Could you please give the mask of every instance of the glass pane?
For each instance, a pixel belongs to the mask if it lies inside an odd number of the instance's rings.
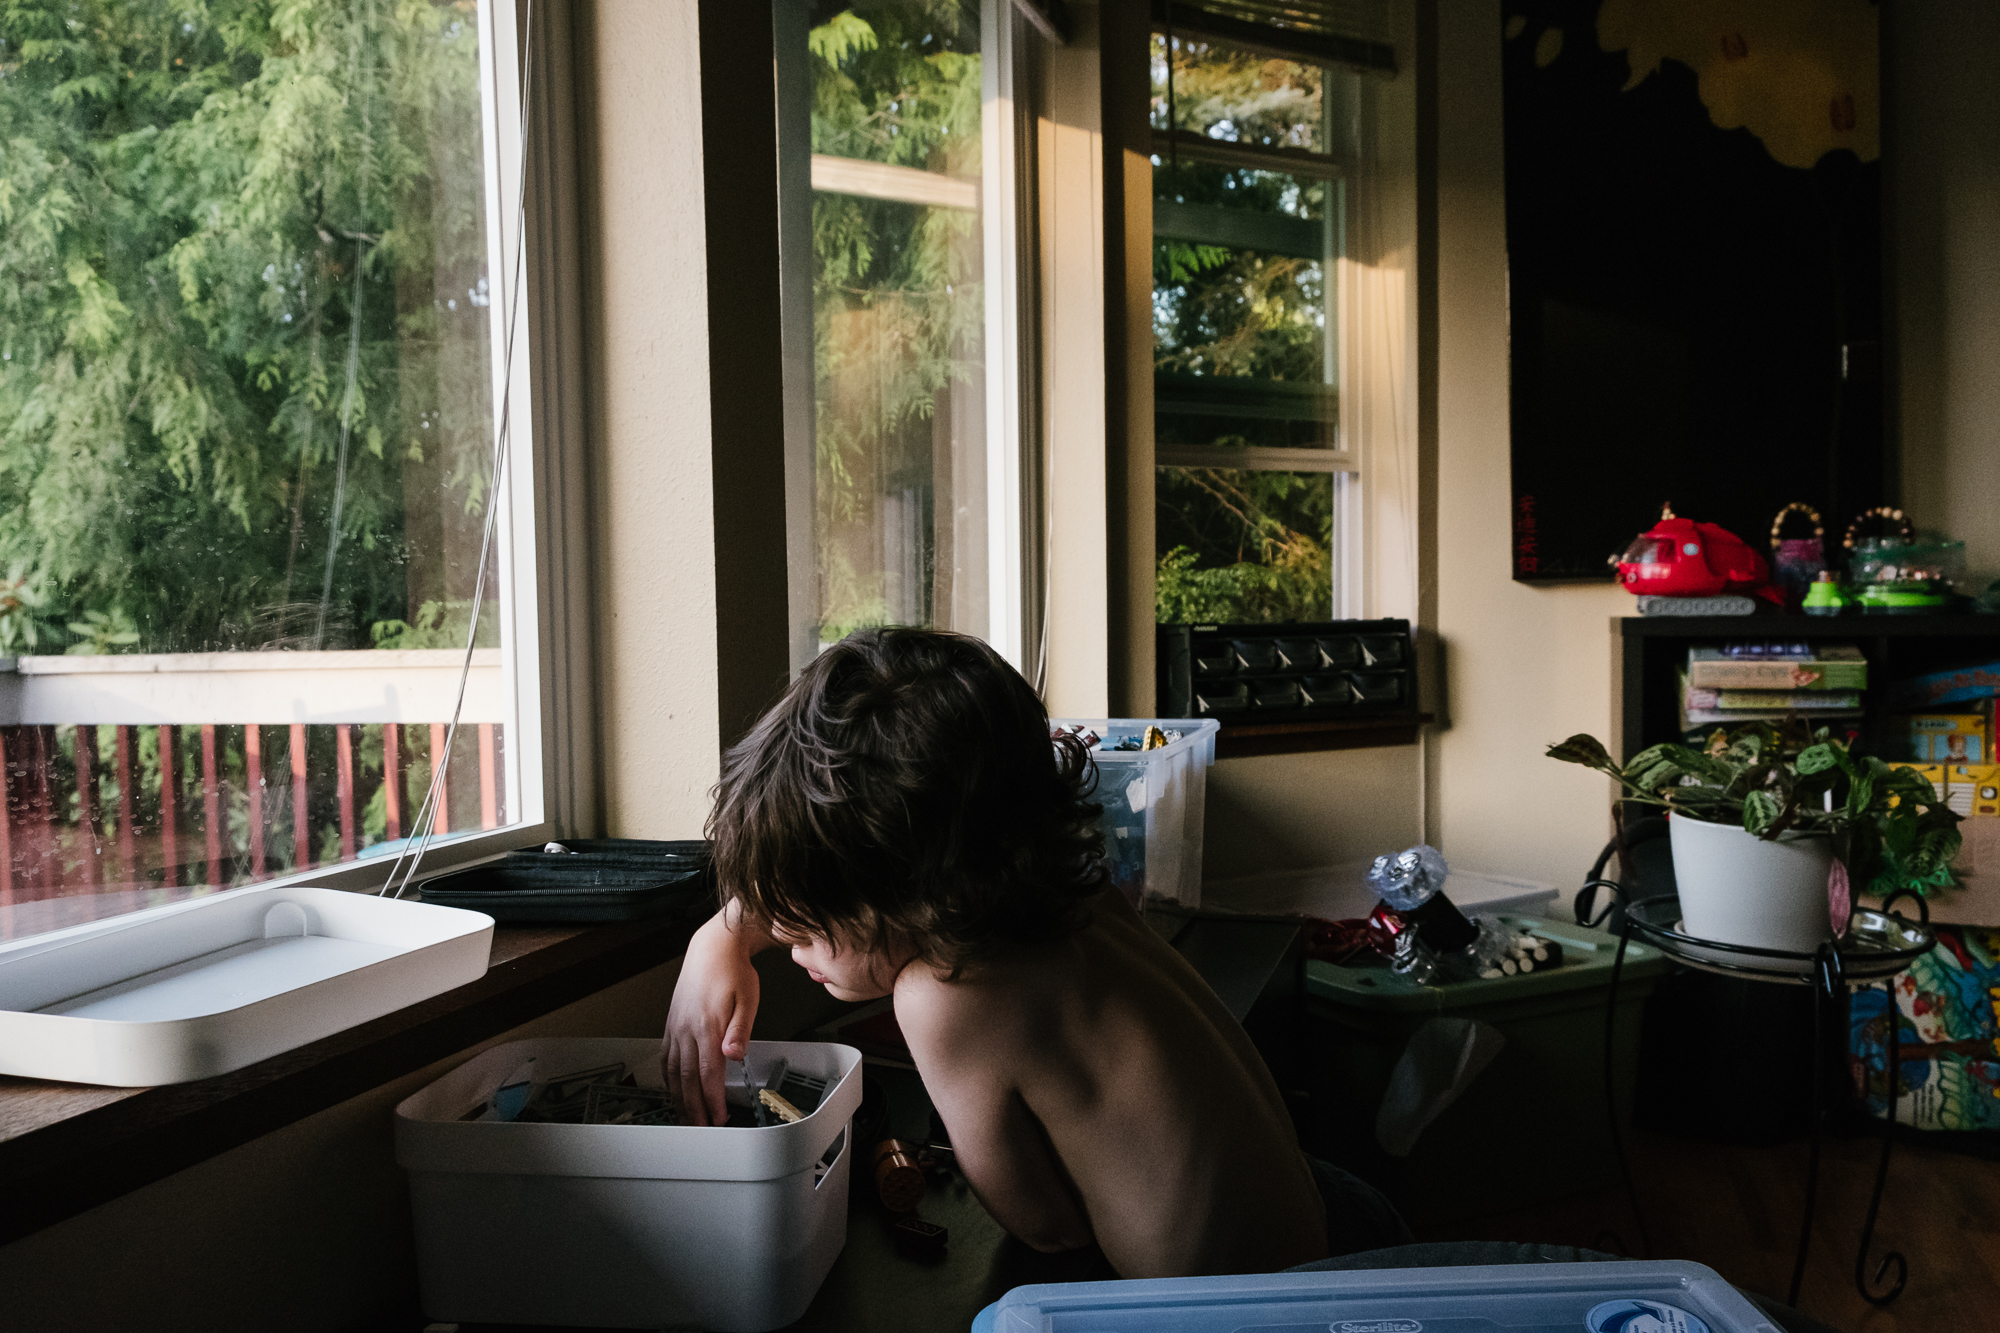
[[[982,74],[979,5],[948,0],[883,0],[877,3],[815,6],[803,68],[810,79],[813,421],[812,511],[817,639],[824,644],[866,624],[907,624],[988,632],[982,227],[980,210]]]
[[[1245,52],[1203,39],[1173,39],[1171,118],[1174,127],[1218,140],[1262,146],[1328,152],[1322,103],[1326,72],[1319,67]],[[1151,40],[1151,118],[1155,130],[1169,127],[1168,46],[1165,35],[1155,33]]]
[[[1327,620],[1332,616],[1332,554],[1336,478],[1334,474],[1173,466],[1158,468],[1156,496],[1156,619],[1161,623]]]
[[[1336,419],[1324,265],[1315,260],[1161,237],[1156,239],[1153,302],[1156,379],[1156,440],[1162,444],[1205,444],[1327,448],[1336,445]]]
[[[1337,323],[1334,318],[1333,261],[1345,252],[1346,188],[1330,158],[1326,177],[1200,161],[1172,149],[1154,155],[1156,438],[1161,445],[1337,448]],[[1250,55],[1206,42],[1175,39],[1171,114],[1177,125],[1206,137],[1248,145],[1331,152],[1333,119],[1351,111],[1346,79],[1311,66]],[[1169,115],[1167,41],[1155,33],[1152,108],[1156,128],[1165,128]]]
[[[1275,215],[1303,220],[1318,220],[1328,217],[1328,195],[1339,188],[1336,182],[1275,171],[1260,171],[1182,158],[1175,162],[1159,154],[1153,155],[1156,215],[1165,204],[1167,213],[1179,218],[1181,205]],[[1172,234],[1156,217],[1156,234]],[[1323,252],[1325,239],[1314,240],[1314,254]]]
[[[0,850],[0,935],[18,935],[172,896],[363,855],[407,836],[465,653],[490,475],[494,372],[477,13],[472,5],[302,6],[284,25],[237,21],[170,0],[92,2],[11,16],[0,97],[10,215],[0,241],[7,282],[0,350],[0,652],[19,656],[20,713],[3,719],[7,807]],[[496,587],[490,579],[447,819],[454,830],[507,820]]]

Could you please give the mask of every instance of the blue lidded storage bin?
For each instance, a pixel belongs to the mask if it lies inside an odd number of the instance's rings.
[[[1329,1330],[1333,1333],[1619,1333],[1776,1333],[1769,1320],[1712,1269],[1683,1260],[1607,1262],[1316,1272],[1020,1286],[978,1314],[972,1333],[1227,1333],[1250,1328],[1279,1333]]]

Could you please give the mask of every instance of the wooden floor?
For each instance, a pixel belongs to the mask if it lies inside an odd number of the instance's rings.
[[[1829,1138],[1824,1142],[1813,1246],[1798,1309],[1846,1333],[1985,1328],[2000,1329],[2000,1163],[1897,1143],[1876,1231],[1875,1259],[1888,1247],[1902,1251],[1911,1266],[1907,1288],[1895,1303],[1879,1310],[1862,1301],[1853,1284],[1856,1247],[1880,1147],[1879,1138]],[[1712,1267],[1742,1288],[1784,1300],[1789,1284],[1805,1190],[1806,1144],[1746,1147],[1703,1144],[1641,1133],[1633,1146],[1634,1172],[1657,1258],[1687,1258]],[[1614,1250],[1613,1232],[1635,1253],[1640,1239],[1622,1189],[1423,1232],[1418,1239],[1538,1241]]]

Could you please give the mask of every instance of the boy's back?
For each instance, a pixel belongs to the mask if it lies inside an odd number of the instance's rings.
[[[1096,1243],[1126,1277],[1273,1270],[1326,1255],[1328,1218],[1273,1081],[1244,1034],[1197,975],[1105,883],[1091,758],[1075,735],[1052,735],[1044,706],[1023,678],[988,646],[956,635],[890,628],[858,632],[819,655],[725,760],[709,827],[724,907],[691,941],[669,1014],[662,1058],[668,1084],[691,1124],[723,1119],[723,1057],[742,1059],[758,1001],[753,952],[783,943],[816,982],[846,1001],[890,996],[970,1183],[1000,1222],[1027,1243],[1053,1251]]]
[[[1037,1248],[1064,1249],[1095,1241],[1120,1275],[1135,1277],[1266,1271],[1325,1257],[1327,1249],[1323,1206],[1278,1091],[1246,1035],[1204,982],[1114,891],[1097,898],[1087,927],[1060,940],[1020,948],[948,979],[920,961],[903,969],[894,988],[896,1015],[953,1142],[966,1176],[998,1221]]]

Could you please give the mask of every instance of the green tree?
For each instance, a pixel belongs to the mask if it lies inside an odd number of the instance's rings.
[[[1161,469],[1157,492],[1156,620],[1161,623],[1321,620],[1331,617],[1332,479],[1330,474],[1173,466]]]
[[[470,0],[7,0],[0,8],[0,316],[0,557],[45,625],[79,624],[93,646],[164,651],[256,646],[367,646],[366,625],[402,617],[422,597],[462,596],[473,572],[448,566],[476,535],[490,417],[476,9]]]
[[[879,563],[878,500],[888,492],[929,492],[934,462],[933,423],[941,400],[982,377],[981,233],[976,212],[821,192],[813,201],[816,418],[815,491],[822,638],[837,638],[858,626],[891,619]],[[813,153],[913,168],[975,181],[981,174],[981,66],[978,5],[967,0],[877,0],[828,13],[810,30]]]
[[[1251,445],[1294,445],[1285,422],[1258,416],[1170,413],[1163,404],[1156,423],[1159,442],[1214,447],[1216,467],[1161,467],[1156,488],[1156,618],[1163,622],[1260,621],[1327,618],[1331,613],[1333,485],[1331,475],[1249,470],[1228,465],[1229,450]],[[1160,236],[1154,244],[1153,321],[1156,375],[1161,386],[1202,393],[1218,379],[1319,386],[1325,381],[1327,271],[1325,261]],[[1331,79],[1318,67],[1253,55],[1203,41],[1153,39],[1152,123],[1235,143],[1323,152],[1329,149],[1325,106]],[[1160,203],[1326,222],[1341,205],[1336,184],[1307,176],[1224,166],[1165,153],[1155,160],[1155,198]]]

